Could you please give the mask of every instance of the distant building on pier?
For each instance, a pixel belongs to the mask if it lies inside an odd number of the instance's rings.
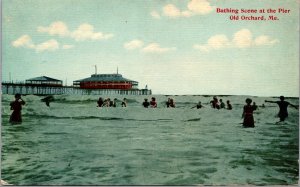
[[[138,82],[123,77],[118,72],[115,74],[99,74],[95,73],[88,78],[78,80],[73,82],[73,86],[63,86],[63,81],[45,76],[37,77],[28,79],[24,82],[2,82],[2,94],[14,94],[18,93],[26,95],[63,95],[61,94],[70,95],[109,95],[113,94],[126,95],[151,95],[152,91],[147,88],[143,89],[138,89]]]
[[[61,87],[63,86],[63,82],[60,80],[52,78],[45,76],[40,76],[42,77],[37,77],[29,79],[26,80],[25,83],[26,86],[42,86],[47,87],[45,86],[56,87]]]
[[[114,89],[123,90],[138,89],[138,82],[125,78],[120,74],[116,73],[117,74],[92,74],[91,77],[73,81],[73,86],[76,87],[84,89]]]

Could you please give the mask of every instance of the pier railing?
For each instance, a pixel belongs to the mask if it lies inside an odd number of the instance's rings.
[[[151,95],[153,91],[146,89],[131,89],[127,90],[111,89],[83,89],[76,87],[70,86],[54,87],[56,86],[34,85],[30,85],[26,84],[23,82],[2,82],[2,94],[13,94],[11,95],[18,93],[25,95],[114,95]]]

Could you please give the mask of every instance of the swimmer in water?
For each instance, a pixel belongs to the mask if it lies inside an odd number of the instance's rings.
[[[9,122],[12,124],[18,124],[22,123],[22,117],[21,115],[22,105],[25,105],[25,101],[21,98],[21,94],[17,94],[19,93],[15,94],[15,101],[11,102],[10,105],[10,109],[13,110],[13,111],[10,117]]]
[[[152,97],[150,103],[150,107],[153,108],[157,108],[157,103],[155,97]]]
[[[201,101],[199,101],[198,104],[191,108],[191,109],[195,108],[199,109],[203,107],[204,107],[201,103]]]
[[[251,106],[252,100],[249,98],[247,98],[246,101],[246,105],[244,105],[243,111],[242,118],[244,118],[243,125],[243,127],[247,128],[249,127],[253,128],[255,127],[254,124],[254,120],[253,113],[254,109],[252,105]]]
[[[290,103],[286,101],[285,100],[284,96],[280,96],[280,101],[271,101],[265,100],[265,102],[274,103],[278,104],[279,108],[279,110],[278,117],[280,118],[280,122],[284,121],[288,116],[288,111],[287,109],[289,105],[290,105],[295,108],[298,109],[298,107],[297,106]]]
[[[143,103],[141,104],[145,107],[143,108],[148,108],[150,104],[151,103],[149,103],[147,98],[145,98]]]

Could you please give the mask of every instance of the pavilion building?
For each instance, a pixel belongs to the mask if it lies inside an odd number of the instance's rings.
[[[116,73],[117,74],[92,74],[91,77],[86,78],[74,81],[73,82],[73,86],[78,88],[87,89],[116,89],[123,90],[138,89],[138,82],[125,78],[120,74]]]
[[[61,87],[63,86],[63,82],[60,80],[52,78],[45,76],[40,76],[42,77],[37,77],[29,79],[26,80],[25,83],[26,86],[32,86],[49,87]]]

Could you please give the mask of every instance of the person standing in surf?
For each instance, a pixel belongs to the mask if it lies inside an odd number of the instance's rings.
[[[141,104],[145,107],[143,108],[148,108],[150,104],[151,103],[149,103],[147,98],[145,98],[143,103]]]
[[[258,110],[258,107],[255,102],[253,102],[253,106],[252,104],[254,110]]]
[[[218,98],[215,96],[214,95],[213,100],[210,101],[212,108],[219,109],[220,109]]]
[[[191,109],[195,108],[199,109],[203,107],[204,107],[201,103],[201,101],[199,101],[198,104],[192,107],[191,108]]]
[[[157,108],[157,105],[155,97],[152,97],[150,103],[150,107],[153,108]]]
[[[225,104],[221,98],[220,100],[220,109],[224,109],[225,108]]]
[[[254,122],[253,112],[254,110],[253,106],[251,105],[252,101],[250,98],[247,98],[245,102],[246,102],[246,106],[245,104],[243,110],[242,118],[244,118],[243,125],[243,127],[247,128],[249,127],[253,128],[255,127]]]
[[[127,107],[127,100],[128,99],[124,98],[121,104],[122,107]]]
[[[99,97],[99,101],[98,99],[97,103],[98,104],[97,107],[102,107],[104,103],[103,98],[101,97]]]
[[[108,101],[109,107],[114,107],[114,101],[109,98],[108,97]]]
[[[169,97],[166,103],[167,108],[171,107],[170,106],[170,99]]]
[[[117,103],[116,105],[117,101],[117,98],[113,98],[115,99],[112,101],[111,107],[117,107]]]
[[[286,117],[287,119],[288,115],[287,107],[290,105],[297,109],[298,109],[298,107],[286,101],[283,100],[285,100],[284,96],[280,96],[280,101],[271,101],[265,100],[265,102],[273,103],[277,103],[279,107],[279,111],[278,116],[280,118],[280,122],[284,121],[285,119]]]
[[[175,102],[173,98],[170,98],[170,100],[169,107],[174,108],[175,108]]]
[[[230,100],[227,100],[226,104],[227,102],[227,110],[232,110],[232,105],[230,104]]]
[[[15,101],[11,102],[10,105],[11,108],[9,109],[13,110],[13,111],[10,117],[9,122],[12,124],[17,124],[22,123],[22,117],[21,115],[22,105],[25,105],[25,101],[21,98],[21,95],[17,93],[16,95],[15,93]]]

